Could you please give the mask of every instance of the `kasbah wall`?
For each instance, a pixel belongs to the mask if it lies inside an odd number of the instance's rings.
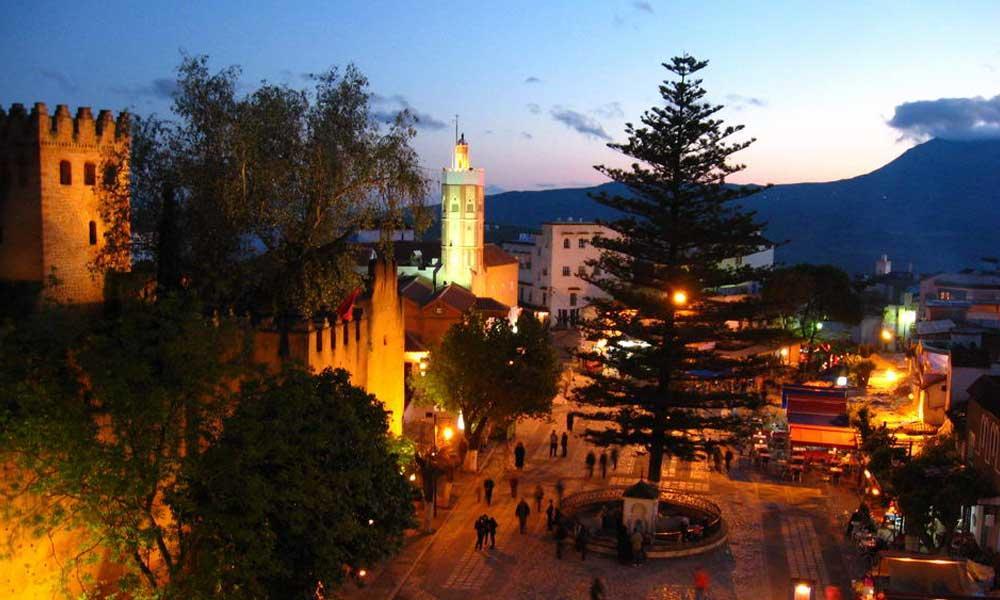
[[[127,113],[120,114],[116,121],[110,111],[102,110],[95,121],[90,108],[80,107],[74,119],[66,105],[59,105],[51,117],[45,103],[36,103],[29,115],[21,104],[14,104],[7,115],[0,108],[0,280],[45,282],[54,276],[59,285],[45,287],[48,297],[71,304],[95,304],[103,301],[104,277],[92,272],[90,267],[104,241],[105,224],[99,215],[97,187],[104,161],[128,142],[129,119]]]
[[[103,109],[95,121],[89,108],[79,108],[75,119],[64,104],[51,117],[45,105],[37,102],[29,114],[21,104],[14,104],[8,114],[0,110],[0,280],[46,283],[53,274],[59,283],[45,288],[46,296],[68,304],[85,305],[101,303],[104,298],[104,278],[89,269],[104,239],[105,225],[99,214],[96,188],[104,154],[115,151],[115,145],[128,143],[128,114],[116,118]],[[401,435],[404,406],[404,325],[403,306],[397,290],[396,267],[390,260],[376,259],[369,267],[369,291],[357,301],[354,320],[316,323],[304,322],[294,326],[288,337],[288,358],[319,371],[328,367],[348,369],[353,383],[375,395],[390,412],[390,431]],[[26,600],[74,597],[82,591],[78,582],[87,575],[100,582],[95,589],[110,593],[120,570],[100,548],[95,550],[98,560],[77,571],[65,571],[70,559],[79,553],[85,537],[81,531],[64,530],[37,537],[17,526],[15,522],[0,518],[0,598]],[[261,327],[253,331],[255,359],[275,370],[281,366],[280,337],[276,330]],[[0,477],[19,477],[7,465],[0,465]],[[63,161],[69,164],[68,180],[61,172]],[[16,502],[35,502],[33,498],[22,498]]]

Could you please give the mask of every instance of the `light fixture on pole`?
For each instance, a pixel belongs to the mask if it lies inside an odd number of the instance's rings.
[[[675,290],[672,295],[671,299],[674,305],[679,306],[683,306],[687,303],[688,299],[687,293],[683,290]]]

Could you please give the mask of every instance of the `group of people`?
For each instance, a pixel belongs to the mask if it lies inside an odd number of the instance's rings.
[[[475,521],[476,541],[475,549],[480,550],[484,548],[485,543],[489,543],[489,548],[495,548],[496,544],[496,534],[498,527],[498,522],[493,517],[484,513]]]
[[[611,447],[610,456],[607,451],[602,450],[598,459],[593,450],[589,451],[585,459],[585,463],[587,471],[587,477],[592,479],[594,472],[595,464],[599,463],[601,472],[601,479],[606,478],[609,458],[612,470],[617,471],[619,456],[619,451],[617,447]]]
[[[564,431],[561,436],[557,435],[556,431],[552,430],[550,434],[549,454],[549,458],[553,458],[559,456],[559,450],[561,446],[561,457],[565,458],[568,454],[568,446],[569,436],[567,431]]]

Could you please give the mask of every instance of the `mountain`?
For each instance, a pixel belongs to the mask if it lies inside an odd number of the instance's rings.
[[[910,262],[918,273],[977,266],[981,257],[1000,255],[1000,140],[948,141],[935,139],[911,148],[885,166],[859,177],[829,182],[775,185],[743,201],[766,222],[766,236],[777,242],[788,241],[777,249],[777,261],[788,264],[803,262],[836,264],[852,272],[870,272],[879,254],[888,254],[896,270],[905,270]],[[530,192],[507,192],[487,197],[486,218],[489,223],[535,228],[549,220],[614,218],[616,212],[589,199],[588,194],[599,190],[622,193],[626,188],[614,182],[590,188],[559,189]]]

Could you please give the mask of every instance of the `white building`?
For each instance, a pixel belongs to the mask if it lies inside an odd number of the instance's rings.
[[[589,305],[588,299],[606,297],[605,293],[599,288],[581,278],[580,274],[592,274],[594,267],[588,266],[588,262],[599,258],[601,251],[591,243],[592,238],[618,236],[612,230],[595,222],[567,220],[543,223],[541,233],[523,234],[516,240],[502,243],[504,251],[518,259],[518,300],[520,305],[549,313],[554,323],[569,326],[581,318],[581,311]],[[757,268],[773,266],[774,248],[770,246],[752,255],[726,260],[723,264],[733,267],[746,266]],[[719,290],[724,295],[757,291],[754,282]]]

